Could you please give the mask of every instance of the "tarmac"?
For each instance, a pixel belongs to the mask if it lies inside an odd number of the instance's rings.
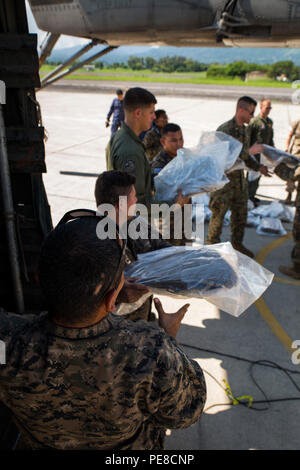
[[[273,282],[260,299],[253,304],[238,318],[220,310],[208,301],[201,299],[188,299],[190,306],[183,320],[177,338],[188,356],[198,361],[204,371],[207,387],[207,400],[202,418],[193,426],[183,430],[167,430],[166,450],[174,451],[183,450],[299,450],[300,407],[298,402],[300,398],[300,321],[300,283],[281,274],[278,269],[280,264],[291,265],[290,254],[293,244],[291,232],[292,223],[284,223],[287,235],[280,237],[257,235],[255,228],[246,228],[245,245],[256,253],[256,261],[274,274]],[[36,94],[42,109],[43,124],[47,132],[46,153],[47,172],[43,177],[55,225],[67,210],[81,208],[95,208],[94,187],[97,175],[105,170],[105,150],[111,131],[105,127],[105,121],[114,93],[110,92],[89,93],[75,89],[67,93],[61,87],[52,85]],[[211,96],[179,96],[156,93],[158,107],[167,110],[170,122],[178,123],[182,128],[186,147],[192,147],[197,143],[202,132],[215,129],[234,115],[236,98],[228,98],[224,87],[222,99]],[[299,119],[299,106],[287,101],[274,101],[270,117],[274,120],[275,145],[283,150],[292,121]],[[268,178],[262,177],[258,192],[262,203],[286,199],[285,183],[277,177]],[[160,296],[165,312],[175,312],[187,301],[166,296]],[[253,401],[252,407],[235,403],[225,391],[224,378],[234,397],[249,396]],[[224,226],[222,241],[230,241],[230,229]],[[299,345],[293,348],[293,342],[299,340]]]

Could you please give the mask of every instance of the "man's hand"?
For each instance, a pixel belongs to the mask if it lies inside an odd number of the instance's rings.
[[[171,336],[175,337],[179,329],[182,320],[184,316],[187,311],[190,304],[186,304],[182,307],[176,312],[171,314],[166,313],[163,309],[162,305],[159,299],[155,298],[154,300],[155,306],[157,310],[159,319],[158,318],[159,326],[165,330],[165,332]]]
[[[265,176],[267,177],[271,177],[272,175],[269,171],[267,167],[265,165],[261,165],[259,168],[260,173]]]
[[[180,205],[182,207],[190,202],[190,198],[189,196],[185,197],[182,194],[182,190],[180,189],[178,189],[177,198],[176,196],[175,203],[176,203]]]
[[[105,121],[105,126],[106,128],[109,127],[110,123],[110,121],[108,120]]]
[[[249,150],[249,154],[254,155],[258,154],[263,153],[263,145],[256,142],[255,142]]]
[[[149,292],[149,289],[145,286],[144,285],[131,282],[129,280],[125,280],[123,287],[119,294],[117,298],[117,303],[133,303],[140,299],[140,298],[148,292]]]

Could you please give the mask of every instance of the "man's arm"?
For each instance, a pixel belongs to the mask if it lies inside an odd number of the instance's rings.
[[[110,109],[107,115],[106,121],[109,122],[110,118],[113,113],[115,109],[115,101],[114,99],[111,105]]]
[[[178,344],[175,339],[182,320],[187,310],[189,305],[187,304],[182,307],[175,313],[171,314],[165,313],[158,298],[154,299],[159,318],[159,325],[164,329],[167,334],[164,344],[161,347],[159,356],[156,361],[157,368],[154,372],[152,391],[156,399],[151,405],[153,419],[161,426],[175,429],[188,427],[195,423],[202,414],[206,400],[206,385],[203,371],[196,361],[189,359]]]

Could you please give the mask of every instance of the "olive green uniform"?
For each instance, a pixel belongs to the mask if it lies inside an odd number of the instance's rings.
[[[250,147],[256,143],[269,145],[274,147],[274,140],[273,121],[267,116],[265,120],[261,115],[259,115],[252,119],[247,129],[249,133]],[[258,178],[252,181],[248,181],[248,195],[249,199],[253,201],[257,191],[259,184],[260,176]],[[255,157],[259,163],[260,161],[260,155],[258,153]]]
[[[247,221],[247,205],[248,197],[247,182],[244,174],[244,170],[236,170],[231,172],[227,175],[229,182],[220,190],[211,193],[209,207],[212,213],[211,219],[210,219],[207,239],[207,243],[212,244],[221,242],[220,238],[222,230],[224,217],[227,211],[231,209],[231,242],[235,244],[241,244],[243,239],[245,226]],[[260,164],[249,156],[249,136],[245,126],[238,125],[234,117],[216,130],[232,136],[243,144],[242,150],[239,156],[249,168],[258,171]]]
[[[121,127],[111,139],[106,149],[106,154],[107,170],[117,170],[129,173],[136,177],[135,189],[138,203],[146,205],[150,209],[152,197],[151,176],[151,168],[146,155],[145,147],[137,135],[123,122]]]
[[[51,450],[148,450],[163,449],[165,429],[185,428],[195,424],[201,415],[206,399],[206,385],[202,370],[198,364],[186,356],[174,338],[170,337],[156,324],[143,321],[132,322],[110,314],[92,326],[80,328],[71,328],[55,325],[46,312],[39,315],[20,315],[8,314],[0,309],[0,338],[6,345],[6,364],[0,366],[0,399],[10,409],[27,448]]]

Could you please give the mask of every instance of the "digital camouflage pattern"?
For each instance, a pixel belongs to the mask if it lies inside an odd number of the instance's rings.
[[[243,170],[235,170],[226,175],[230,181],[224,187],[217,191],[211,193],[209,207],[212,213],[209,225],[207,240],[208,244],[220,243],[224,217],[228,209],[231,210],[231,239],[232,243],[241,244],[243,240],[244,232],[247,220],[247,207],[248,195],[247,182],[245,178]],[[250,169],[257,171],[261,165],[258,162],[250,157],[249,152],[250,140],[245,126],[239,126],[234,118],[219,126],[217,130],[226,134],[230,135],[242,143],[243,145],[239,158],[241,158]]]
[[[143,141],[149,161],[151,162],[162,149],[162,145],[160,141],[161,136],[159,130],[159,129],[155,126],[145,134]]]
[[[247,128],[247,133],[248,131],[250,141],[249,144],[250,148],[256,142],[260,144],[265,144],[274,147],[274,138],[273,121],[268,117],[265,119],[259,114],[251,120],[249,125]],[[248,196],[250,200],[254,201],[255,196],[258,188],[261,177],[260,176],[252,181],[248,181]],[[260,153],[254,156],[259,163],[260,161]]]
[[[170,161],[171,163],[172,158],[163,148],[156,156],[151,163],[151,167],[153,174],[155,169],[161,169],[165,167]]]
[[[293,237],[295,244],[291,254],[292,260],[300,272],[300,164],[296,169],[292,169],[283,163],[281,163],[275,168],[274,172],[282,179],[286,181],[291,181],[295,182],[297,192],[296,195],[296,199],[295,203],[296,209],[293,225]],[[296,176],[294,175],[297,170],[298,175]]]
[[[95,325],[84,328],[66,328],[55,325],[50,321],[47,312],[38,316],[6,314],[3,310],[0,314],[0,337],[6,344],[6,365],[0,365],[0,398],[11,411],[28,447],[34,449],[57,449],[150,450],[163,448],[163,438],[166,428],[185,428],[195,423],[202,413],[206,398],[206,387],[203,373],[199,365],[184,354],[175,340],[169,336],[153,322],[132,322],[110,314]]]
[[[296,121],[292,124],[292,130],[294,138],[293,139],[292,145],[290,150],[292,154],[300,158],[300,120]]]

